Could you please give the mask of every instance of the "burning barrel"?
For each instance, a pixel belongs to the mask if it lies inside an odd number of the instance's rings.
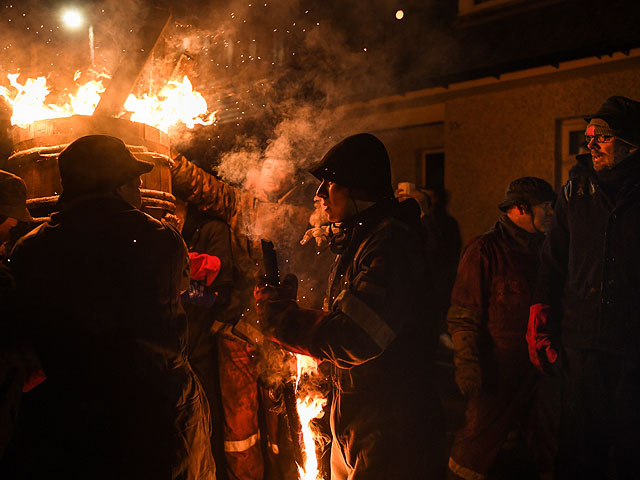
[[[149,125],[118,118],[76,115],[70,117],[39,120],[25,126],[13,126],[12,133],[14,153],[8,160],[6,169],[23,178],[27,186],[28,206],[33,216],[47,216],[53,211],[61,189],[61,184],[57,161],[59,153],[70,143],[83,136],[93,134],[103,134],[121,138],[138,159],[154,163],[154,168],[148,173],[142,176],[142,194],[143,210],[156,218],[174,219],[175,205],[175,198],[171,193],[170,156],[170,141],[167,134]]]

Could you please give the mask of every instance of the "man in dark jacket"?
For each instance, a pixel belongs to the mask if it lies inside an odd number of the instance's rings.
[[[510,432],[518,432],[520,425],[529,434],[534,426],[535,396],[540,374],[530,365],[524,339],[532,290],[538,270],[540,249],[552,217],[555,194],[551,186],[544,180],[533,177],[523,177],[511,182],[499,207],[504,213],[490,231],[471,240],[463,252],[451,297],[451,304],[447,317],[449,331],[454,345],[455,379],[462,394],[468,399],[465,424],[455,437],[449,462],[449,477],[470,480],[485,478]],[[539,470],[549,475],[553,466],[553,435],[541,436],[539,429],[533,430]]]
[[[330,219],[338,228],[331,241],[331,248],[338,255],[332,268],[324,310],[302,309],[297,303],[291,289],[257,286],[255,293],[258,311],[274,339],[292,351],[312,356],[332,363],[334,384],[331,413],[332,443],[331,478],[336,480],[357,479],[392,479],[442,478],[444,459],[440,457],[442,442],[441,407],[432,384],[430,368],[437,335],[435,326],[425,321],[423,294],[426,275],[425,255],[419,228],[419,208],[412,199],[398,205],[391,186],[389,159],[384,145],[373,135],[359,134],[347,138],[332,148],[312,172],[322,183],[317,192]]]
[[[186,319],[180,303],[180,294],[188,285],[188,264],[185,245],[176,229],[141,212],[140,175],[150,171],[154,165],[136,159],[119,139],[98,134],[80,138],[68,146],[58,157],[63,190],[58,205],[61,211],[17,242],[11,257],[24,335],[32,342],[48,379],[25,398],[18,449],[19,478],[178,479],[215,479],[215,470],[209,442],[207,405],[201,387],[186,358]]]
[[[586,133],[590,154],[579,159],[584,166],[564,187],[558,199],[554,221],[543,248],[541,268],[531,308],[527,339],[531,361],[543,372],[562,371],[563,403],[556,478],[599,479],[607,477],[612,446],[618,478],[638,478],[637,453],[640,449],[640,320],[640,171],[640,103],[624,97],[611,97],[603,103],[598,112],[586,118],[588,122]]]

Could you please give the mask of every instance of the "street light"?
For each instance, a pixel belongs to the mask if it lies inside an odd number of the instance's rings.
[[[72,29],[76,29],[80,27],[85,23],[85,19],[79,9],[69,8],[64,10],[62,14],[62,20],[66,26]],[[88,32],[89,36],[89,42],[91,65],[92,67],[95,63],[94,50],[94,34],[93,27],[90,23]]]
[[[62,19],[65,25],[70,28],[74,29],[78,28],[83,25],[84,19],[80,11],[76,9],[69,8],[65,10],[62,14]]]

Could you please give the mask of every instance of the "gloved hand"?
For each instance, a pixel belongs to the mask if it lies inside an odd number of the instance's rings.
[[[296,275],[288,274],[284,278],[280,286],[267,285],[260,276],[254,290],[254,296],[256,303],[256,310],[268,338],[292,352],[310,356],[315,356],[311,351],[313,343],[312,339],[314,327],[328,314],[320,310],[306,309],[300,309],[296,301],[298,283]]]
[[[275,286],[267,283],[265,274],[262,272],[258,272],[255,279],[256,281],[254,288],[254,298],[258,299],[259,296],[262,300],[291,300],[295,301],[297,298],[298,280],[295,274],[289,273],[286,275],[279,285]]]
[[[266,283],[264,279],[264,274],[258,273],[256,280],[256,284],[254,288],[254,298],[256,302],[256,310],[261,320],[268,325],[273,318],[282,310],[291,307],[292,304],[296,304],[298,284],[298,280],[296,276],[290,273],[286,275],[279,286],[273,286]]]
[[[530,307],[530,313],[526,338],[530,360],[539,371],[544,374],[553,374],[552,366],[558,361],[558,351],[554,346],[554,340],[552,337],[552,331],[549,320],[551,313],[551,306],[543,304],[535,304]]]
[[[477,333],[468,331],[454,332],[452,336],[454,351],[454,362],[456,367],[455,374],[455,380],[462,395],[466,397],[477,395],[481,388],[482,384],[482,373],[479,361],[477,339]]]

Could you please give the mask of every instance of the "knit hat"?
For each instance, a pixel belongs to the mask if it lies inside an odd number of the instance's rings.
[[[330,149],[310,173],[320,180],[328,180],[350,189],[351,195],[356,199],[376,202],[388,198],[394,198],[394,193],[391,183],[390,159],[384,145],[376,136],[366,133],[361,133],[346,138]]]
[[[34,220],[30,214],[26,206],[27,193],[25,183],[20,177],[5,171],[0,170],[0,215],[16,219],[25,222],[33,222]]]
[[[499,209],[505,212],[514,205],[526,205],[531,206],[547,202],[554,202],[556,198],[556,194],[550,184],[544,180],[536,177],[522,177],[511,182],[506,189],[503,202],[498,205]]]
[[[137,176],[151,171],[155,164],[136,159],[126,146],[123,141],[115,137],[104,135],[89,135],[76,140],[65,148],[58,157],[58,162],[63,190],[63,196],[93,193],[104,193],[109,192],[126,183]]]
[[[635,101],[621,96],[612,96],[605,101],[596,113],[584,118],[589,124],[586,131],[587,135],[612,135],[634,146],[640,146],[640,102]]]

